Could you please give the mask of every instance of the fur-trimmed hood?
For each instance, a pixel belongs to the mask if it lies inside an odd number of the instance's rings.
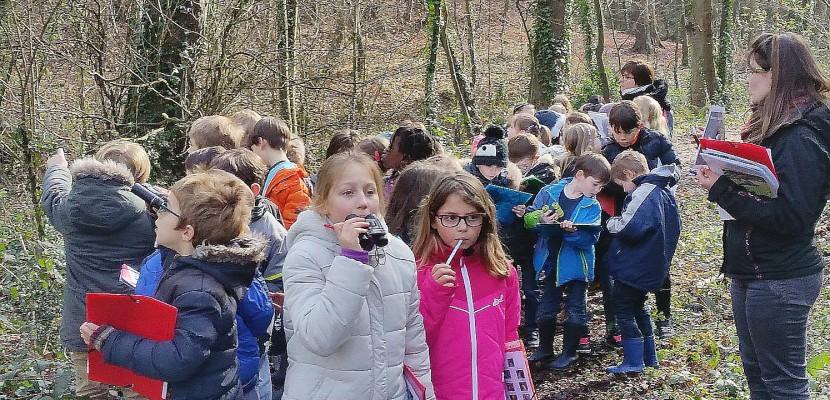
[[[178,263],[183,266],[197,269],[209,275],[222,285],[225,291],[238,300],[243,298],[253,279],[258,265],[264,258],[264,252],[268,241],[259,235],[245,235],[231,240],[228,244],[220,245],[200,245],[195,248],[192,255],[178,258]]]
[[[150,218],[145,202],[131,192],[134,179],[129,169],[125,166],[108,160],[102,162],[90,157],[76,160],[70,167],[73,183],[70,193],[67,199],[67,216],[70,221],[84,231],[100,233],[117,232],[130,225],[139,218]]]

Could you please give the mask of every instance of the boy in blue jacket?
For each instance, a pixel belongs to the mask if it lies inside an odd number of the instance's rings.
[[[615,158],[611,171],[612,179],[628,193],[621,216],[609,218],[606,229],[613,236],[606,260],[610,272],[615,281],[614,295],[617,323],[621,330],[624,355],[623,364],[607,369],[612,373],[640,373],[646,366],[659,367],[650,316],[644,306],[648,293],[660,290],[667,276],[680,234],[680,218],[676,200],[669,188],[677,183],[679,176],[679,168],[672,164],[658,167],[649,173],[647,160],[641,153],[627,149]]]
[[[554,354],[552,349],[557,315],[560,311],[563,298],[567,295],[565,307],[568,317],[564,327],[563,350],[560,356],[547,366],[560,371],[569,369],[577,359],[577,350],[579,339],[588,333],[586,300],[587,286],[594,278],[594,246],[599,236],[601,207],[594,197],[610,179],[610,165],[600,154],[584,154],[574,161],[575,174],[573,178],[566,178],[556,184],[544,186],[524,216],[526,228],[538,231],[538,237],[533,256],[533,264],[538,276],[544,281],[542,297],[537,310],[537,319],[540,341],[538,349],[529,357],[530,361],[546,361]]]
[[[107,326],[84,322],[80,328],[80,335],[86,345],[99,350],[106,362],[127,368],[142,375],[169,382],[170,399],[236,399],[242,396],[237,355],[237,313],[247,313],[241,303],[252,283],[266,246],[266,240],[246,234],[254,201],[252,193],[239,179],[224,171],[211,170],[182,178],[171,188],[166,205],[158,210],[156,225],[157,243],[176,253],[171,265],[165,269],[154,294],[155,298],[176,307],[178,311],[173,340],[153,341]]]

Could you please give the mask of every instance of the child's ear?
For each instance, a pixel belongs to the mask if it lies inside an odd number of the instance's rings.
[[[260,195],[261,188],[260,184],[256,183],[253,183],[250,187],[254,197],[256,197]]]
[[[195,236],[195,231],[192,225],[187,225],[182,229],[179,231],[182,233],[180,233],[182,241],[191,242]]]

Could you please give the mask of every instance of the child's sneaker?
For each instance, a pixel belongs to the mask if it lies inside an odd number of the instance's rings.
[[[667,319],[659,320],[655,321],[656,329],[656,334],[660,339],[665,340],[670,338],[674,336],[675,332],[673,326],[671,318],[665,318]]]
[[[582,337],[579,341],[576,351],[579,354],[591,354],[592,351],[590,345],[590,337]]]
[[[615,349],[622,348],[622,338],[620,334],[613,333],[609,333],[606,337],[605,341],[607,345]]]

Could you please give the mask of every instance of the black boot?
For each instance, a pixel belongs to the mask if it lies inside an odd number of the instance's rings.
[[[563,340],[563,350],[559,357],[558,357],[548,365],[549,368],[554,370],[563,371],[567,370],[577,361],[577,349],[579,344],[579,340],[583,335],[587,335],[587,326],[575,325],[567,323],[565,325]]]
[[[553,349],[553,344],[556,327],[556,320],[538,320],[539,342],[538,348],[528,357],[528,362],[544,362],[554,356]]]

